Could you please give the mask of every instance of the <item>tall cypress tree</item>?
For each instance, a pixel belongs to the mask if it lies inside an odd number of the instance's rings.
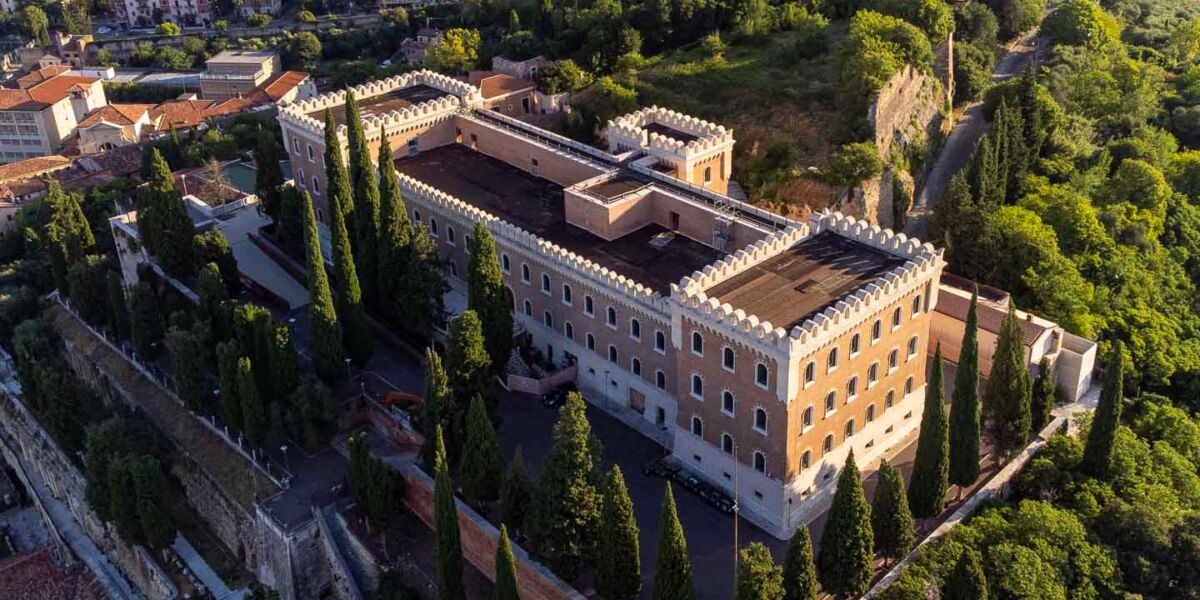
[[[346,214],[340,203],[349,192],[337,193],[332,183],[330,187],[331,214],[330,221],[331,241],[334,266],[334,274],[338,290],[335,304],[339,321],[343,328],[343,342],[346,353],[356,365],[363,367],[373,352],[373,334],[362,303],[362,295],[348,231],[346,225]],[[340,157],[334,166],[333,170],[341,170]],[[341,157],[335,151],[334,156]]]
[[[248,444],[253,447],[260,447],[265,440],[266,430],[266,416],[262,401],[256,383],[250,359],[243,357],[238,360],[238,390],[243,428]]]
[[[330,382],[346,375],[343,357],[342,331],[335,310],[322,255],[315,217],[311,198],[304,192],[302,216],[304,223],[306,259],[308,274],[308,288],[311,298],[309,309],[313,355],[313,366],[316,373],[323,381]]]
[[[330,109],[326,109],[324,117],[325,124],[324,135],[325,148],[324,153],[324,162],[326,173],[326,192],[331,212],[335,206],[341,209],[343,217],[348,218],[354,211],[354,202],[352,194],[351,183],[341,151],[340,139],[337,133],[337,124]]]
[[[449,381],[445,371],[442,366],[441,358],[433,348],[429,347],[426,351],[426,359],[424,401],[422,416],[422,426],[425,437],[421,452],[423,465],[426,471],[430,473],[435,473],[434,464],[434,449],[437,443],[433,438],[433,433],[436,428],[444,426],[446,413],[446,404],[449,400]]]
[[[129,336],[129,315],[123,283],[120,274],[114,270],[109,270],[106,276],[106,283],[108,316],[107,325],[110,332],[121,340]]]
[[[495,559],[496,570],[495,577],[495,600],[519,600],[519,591],[517,571],[513,553],[506,527],[502,524],[500,528],[500,536]]]
[[[1010,305],[1010,309],[1003,321],[984,398],[984,408],[987,413],[995,440],[998,459],[1006,459],[1025,445],[1028,439],[1031,421],[1031,385],[1029,372],[1025,360],[1022,330],[1014,308]]]
[[[940,344],[936,347],[931,379],[927,382],[921,427],[908,495],[908,501],[914,516],[924,518],[937,516],[944,509],[946,492],[948,487],[949,449],[948,425],[945,406]]]
[[[345,107],[349,153],[349,181],[353,184],[354,200],[354,217],[352,229],[354,234],[353,254],[358,271],[370,275],[361,279],[362,295],[368,306],[378,306],[377,272],[380,225],[380,193],[375,177],[375,169],[371,162],[370,151],[365,139],[364,126],[353,92],[347,89]]]
[[[753,542],[748,547],[741,550],[735,581],[735,600],[779,600],[784,594],[782,568],[776,565],[769,550],[761,542]]]
[[[503,460],[497,436],[481,399],[477,396],[471,400],[467,416],[466,440],[460,470],[461,485],[464,496],[471,502],[490,502],[498,499],[504,468]]]
[[[504,283],[494,239],[487,228],[477,221],[469,245],[470,260],[468,273],[469,307],[477,312],[482,322],[485,342],[494,372],[502,371],[507,364],[513,345],[513,318]]]
[[[460,406],[470,398],[478,395],[484,398],[490,409],[494,400],[491,381],[491,360],[486,350],[482,324],[478,315],[473,309],[466,309],[451,325],[449,334],[446,363],[451,382],[455,404]]]
[[[377,249],[377,288],[380,299],[379,310],[389,318],[395,318],[392,309],[397,306],[397,298],[405,292],[411,256],[411,226],[392,159],[391,148],[386,135],[382,137],[378,157],[378,192],[380,201],[379,214],[379,229]],[[409,313],[407,306],[404,313]]]
[[[1004,183],[999,172],[998,158],[996,145],[996,141],[991,134],[985,134],[981,138],[976,147],[969,163],[967,175],[973,197],[979,205],[994,209],[999,206],[1003,199]]]
[[[818,586],[815,568],[810,534],[808,528],[804,525],[797,527],[789,544],[783,567],[784,600],[817,600]]]
[[[138,193],[138,222],[139,238],[157,259],[161,267],[169,274],[176,277],[187,277],[193,274],[195,267],[195,251],[193,246],[194,226],[186,211],[182,198],[176,188],[170,169],[160,153],[153,149],[151,156],[149,181]]]
[[[173,327],[166,336],[166,344],[169,350],[178,396],[190,410],[203,414],[209,414],[207,409],[211,406],[211,388],[207,379],[209,368],[205,361],[205,341],[192,331]]]
[[[876,551],[887,560],[901,559],[911,549],[915,539],[914,521],[908,505],[902,473],[884,460],[881,465],[878,474],[878,481],[872,505],[872,528]]]
[[[692,578],[692,570],[682,527],[678,519],[671,483],[667,481],[660,520],[654,584],[652,596],[652,600],[695,600],[695,593]]]
[[[1049,424],[1052,418],[1051,414],[1055,399],[1055,388],[1053,368],[1048,357],[1044,357],[1040,360],[1038,375],[1034,382],[1031,394],[1031,433],[1038,433]]]
[[[93,233],[75,195],[66,193],[56,179],[50,178],[47,180],[47,192],[39,210],[39,220],[45,225],[45,236],[51,261],[51,270],[56,287],[65,294],[67,293],[67,273],[70,267],[82,258],[95,243]]]
[[[264,210],[271,219],[278,223],[281,209],[283,185],[283,175],[279,159],[279,150],[275,137],[266,131],[260,131],[257,137],[254,157],[256,170],[255,193],[262,204]]]
[[[954,568],[946,578],[941,589],[941,600],[987,600],[988,596],[986,579],[977,552],[969,548],[964,548]]]
[[[1108,478],[1117,431],[1120,425],[1123,397],[1123,368],[1122,345],[1121,340],[1115,340],[1112,345],[1106,366],[1104,383],[1088,434],[1081,466],[1086,473],[1101,479]]]
[[[979,381],[978,352],[978,320],[977,311],[978,293],[977,286],[973,293],[967,317],[955,382],[950,413],[950,428],[949,483],[963,488],[972,485],[979,476],[980,423],[978,393]]]
[[[540,552],[552,569],[569,580],[574,578],[586,557],[590,556],[595,538],[595,524],[599,516],[600,496],[597,489],[599,462],[599,442],[593,437],[583,401],[577,393],[570,393],[560,412],[559,418],[553,429],[553,442],[544,463],[534,505],[534,525]]]
[[[144,358],[153,358],[158,355],[165,334],[162,316],[159,310],[157,297],[149,284],[142,280],[135,288],[132,302],[131,335],[135,351]]]
[[[435,481],[434,505],[435,511],[435,540],[437,563],[436,567],[439,596],[442,600],[465,600],[466,596],[463,580],[463,561],[457,509],[447,465],[443,463],[439,465]]]
[[[502,522],[510,527],[519,534],[523,530],[532,502],[531,486],[526,465],[519,447],[511,459],[501,492],[501,514]]]
[[[874,551],[870,509],[864,495],[860,474],[851,451],[839,476],[836,491],[821,540],[817,563],[818,577],[824,591],[836,595],[862,594],[868,589],[872,574],[872,563]]]
[[[594,567],[596,591],[600,597],[606,600],[626,600],[638,598],[642,588],[638,535],[639,531],[634,516],[633,507],[620,468],[614,464],[607,477],[602,497]]]
[[[219,398],[224,422],[232,430],[240,430],[242,426],[241,398],[238,392],[239,380],[239,367],[240,351],[235,341],[229,341],[218,344],[216,353],[219,377]]]

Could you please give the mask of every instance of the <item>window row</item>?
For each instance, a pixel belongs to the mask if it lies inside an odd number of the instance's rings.
[[[732,456],[735,454],[736,446],[733,436],[728,433],[722,433],[720,446],[722,451],[726,454]],[[765,474],[766,456],[761,450],[755,450],[752,454],[752,459],[751,463],[754,470]],[[693,416],[690,425],[690,429],[692,434],[703,439],[703,422],[701,418],[697,416]]]
[[[722,346],[721,351],[721,365],[727,372],[737,372],[737,358],[735,350],[728,346]],[[754,371],[754,383],[764,389],[769,388],[769,369],[765,363],[756,361]],[[703,334],[694,330],[691,334],[691,352],[697,356],[704,357],[705,342]]]
[[[919,348],[919,339],[918,335],[913,335],[907,342],[905,362],[909,362],[918,355]],[[804,383],[806,387],[816,381],[816,361],[809,361],[806,365],[804,371]],[[900,362],[899,349],[893,348],[887,356],[888,374],[899,367]],[[827,361],[827,373],[836,369],[838,364],[838,347],[830,350]],[[868,369],[868,387],[879,379],[879,362],[872,362]],[[851,341],[851,348],[854,349],[854,343],[858,337],[857,333]],[[856,353],[852,350],[851,356]],[[852,381],[857,379],[852,377]]]

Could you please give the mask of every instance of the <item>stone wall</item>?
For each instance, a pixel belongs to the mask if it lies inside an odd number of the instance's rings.
[[[875,142],[883,159],[888,162],[894,152],[909,144],[922,143],[930,138],[940,124],[942,108],[945,104],[945,91],[941,83],[934,77],[910,66],[906,66],[890,78],[877,93],[875,100],[869,108],[868,117]]]

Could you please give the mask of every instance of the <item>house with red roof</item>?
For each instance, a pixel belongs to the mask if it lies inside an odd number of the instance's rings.
[[[62,148],[64,141],[73,134],[81,121],[94,110],[106,106],[107,102],[100,78],[75,75],[64,66],[51,66],[31,72],[19,78],[9,87],[0,88],[0,164],[58,153]]]

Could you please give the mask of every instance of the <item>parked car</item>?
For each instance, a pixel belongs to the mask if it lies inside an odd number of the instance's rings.
[[[561,407],[570,393],[577,391],[577,386],[572,382],[566,382],[543,395],[541,400],[544,407],[557,409]]]
[[[658,476],[670,480],[679,480],[679,476],[681,472],[681,467],[662,458],[658,458],[647,463],[643,468],[643,474],[650,476]]]
[[[111,29],[107,27],[102,26],[95,29],[95,33],[99,35],[109,34],[112,30]]]

